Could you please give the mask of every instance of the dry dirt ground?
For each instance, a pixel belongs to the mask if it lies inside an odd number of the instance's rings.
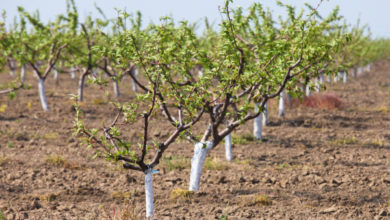
[[[169,148],[160,167],[161,174],[154,174],[155,211],[157,219],[390,219],[390,59],[373,64],[372,71],[351,80],[346,84],[340,83],[329,85],[326,93],[332,93],[343,102],[343,109],[326,110],[322,109],[299,107],[287,109],[285,118],[276,118],[276,102],[270,107],[270,125],[264,128],[264,142],[256,142],[251,135],[253,127],[252,122],[243,126],[233,134],[235,160],[229,163],[224,161],[224,149],[223,144],[210,152],[204,168],[199,192],[189,193],[179,190],[188,188],[190,159],[193,152],[193,145],[181,139]],[[36,79],[29,75],[27,80],[33,89],[20,91],[13,101],[4,96],[0,97],[0,219],[71,219],[120,219],[125,216],[144,220],[144,178],[142,173],[122,169],[119,165],[110,163],[102,159],[92,159],[93,150],[86,147],[79,137],[72,135],[74,112],[68,95],[76,92],[77,81],[72,81],[68,75],[60,73],[60,84],[56,86],[52,77],[47,80],[47,92],[50,112],[46,113],[41,110],[36,88]],[[112,108],[108,107],[102,91],[94,86],[87,86],[84,106],[87,123],[98,126],[104,118],[110,119],[114,114]],[[132,100],[134,95],[128,88],[130,83],[128,78],[121,83],[122,94],[121,100]],[[166,135],[164,126],[162,122],[151,135],[158,137]],[[5,72],[0,79],[3,84],[12,79]],[[137,137],[135,131],[128,136]]]

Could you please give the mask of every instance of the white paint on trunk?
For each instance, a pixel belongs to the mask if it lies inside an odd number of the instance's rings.
[[[203,77],[204,74],[202,70],[199,70],[198,74],[199,78]]]
[[[48,111],[49,110],[48,105],[46,98],[45,89],[44,80],[40,78],[38,81],[38,86],[39,94],[41,102],[42,107],[44,111]]]
[[[225,136],[224,141],[225,139],[225,156],[227,161],[231,161],[233,160],[232,149],[232,141],[231,134],[227,134],[229,135]]]
[[[117,99],[120,95],[119,85],[117,80],[113,80],[113,87],[115,96]]]
[[[348,81],[348,75],[347,71],[344,71],[343,74],[343,83],[347,83]]]
[[[136,82],[133,80],[132,81],[132,89],[135,93],[136,92],[138,91]],[[132,76],[135,78],[137,78],[138,72],[138,67],[136,67],[134,71],[131,72]]]
[[[75,79],[76,77],[75,69],[73,66],[71,69],[71,79]]]
[[[58,71],[56,67],[56,65],[54,65],[53,68],[54,73],[53,77],[57,82],[58,78]]]
[[[154,209],[153,192],[153,185],[152,174],[152,170],[153,169],[149,168],[145,171],[145,185],[146,211],[146,217],[147,219],[151,219],[153,217],[154,213]]]
[[[20,79],[21,77],[21,82],[24,82],[25,80],[26,73],[25,64],[23,64],[21,68]]]
[[[213,146],[213,142],[211,141],[207,141],[206,143],[202,143],[200,142],[195,144],[193,157],[191,161],[191,168],[190,179],[189,190],[191,191],[195,191],[199,190],[200,176],[201,178],[202,169],[207,153]]]
[[[320,77],[318,77],[317,79],[316,77],[314,84],[314,89],[317,91],[315,92],[320,92],[321,90]]]
[[[83,95],[84,87],[84,83],[85,77],[82,75],[80,75],[79,83],[78,88],[78,101],[83,101]]]
[[[258,116],[254,119],[254,128],[253,132],[256,139],[258,140],[262,140],[262,114],[258,114],[260,115]],[[255,103],[255,113],[258,113],[260,111],[259,107],[259,103]]]
[[[285,111],[284,98],[284,93],[283,90],[280,94],[279,103],[279,111],[278,115],[279,117],[283,117],[285,115]]]
[[[368,65],[367,69],[369,73],[371,70],[372,64],[368,64]]]
[[[95,69],[94,68],[93,75],[96,79],[98,76],[98,74],[97,69]]]
[[[265,103],[263,112],[262,113],[262,124],[263,126],[267,126],[268,124],[268,103]]]
[[[306,85],[306,89],[305,94],[307,97],[311,95],[311,90],[309,85]]]
[[[327,82],[330,83],[331,83],[332,79],[331,81],[331,75],[328,75],[327,78]]]
[[[363,71],[363,69],[364,68],[360,67],[358,69],[357,75],[362,75]]]
[[[353,74],[352,72],[353,78],[356,78],[357,76],[357,71],[358,73],[357,68],[353,68]]]
[[[15,69],[14,62],[10,61],[10,75],[13,76],[15,75]]]

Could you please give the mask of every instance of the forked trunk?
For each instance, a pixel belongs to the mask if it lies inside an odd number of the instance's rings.
[[[262,138],[262,114],[258,114],[260,115],[258,116],[254,119],[254,129],[253,131],[254,135],[257,140],[261,140]],[[255,113],[259,112],[260,111],[259,107],[259,103],[255,103]]]
[[[193,157],[191,161],[191,168],[190,179],[189,190],[191,191],[195,191],[199,190],[200,176],[201,178],[202,169],[207,153],[213,146],[213,142],[211,141],[207,141],[206,143],[202,143],[200,142],[195,144]]]
[[[47,103],[45,91],[44,79],[40,78],[38,80],[38,85],[39,95],[42,107],[44,111],[49,111],[48,103]]]
[[[145,171],[145,194],[146,212],[146,219],[152,219],[152,218],[154,215],[154,206],[153,189],[152,170],[153,169],[149,168]]]

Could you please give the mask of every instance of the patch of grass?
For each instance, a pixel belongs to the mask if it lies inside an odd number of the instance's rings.
[[[343,137],[333,140],[332,142],[337,145],[346,145],[357,144],[358,142],[356,138],[354,137],[349,137],[341,136]]]
[[[130,191],[123,192],[121,191],[116,191],[111,194],[112,198],[117,199],[115,200],[125,201],[129,201],[132,197],[132,196],[134,193]]]
[[[191,164],[191,159],[189,158],[177,156],[173,156],[169,157],[164,157],[162,158],[162,162],[160,165],[160,167],[166,170],[166,171],[179,170],[190,168]]]
[[[272,202],[268,196],[264,195],[257,195],[254,199],[254,201],[253,201],[255,205],[260,206],[268,206],[272,204]]]
[[[47,155],[45,159],[45,162],[49,165],[57,167],[61,167],[69,169],[82,169],[82,166],[79,164],[69,161],[66,160],[62,157],[58,155]]]
[[[136,208],[135,200],[130,200],[121,205],[114,205],[108,208],[103,206],[104,205],[99,206],[99,209],[103,212],[102,215],[103,218],[98,218],[101,219],[124,220],[137,220],[142,218],[139,216],[139,212]]]
[[[257,142],[256,138],[253,135],[249,134],[244,134],[242,135],[237,136],[233,135],[232,136],[232,143],[235,144],[246,145],[250,143]]]
[[[229,165],[228,163],[219,161],[216,157],[215,155],[213,159],[212,160],[209,156],[205,161],[204,164],[205,169],[210,170],[225,170],[229,169]]]
[[[97,105],[105,105],[107,102],[106,101],[102,99],[97,98],[92,100],[92,104]]]
[[[375,140],[370,143],[370,144],[376,147],[381,147],[385,146],[386,143],[380,140]]]
[[[170,197],[171,200],[187,200],[191,199],[194,193],[195,192],[184,189],[179,189],[181,188],[177,189],[176,189],[171,192]]]
[[[42,136],[42,138],[47,139],[57,139],[59,135],[59,133],[57,132],[50,132],[52,133],[47,133]]]
[[[1,210],[0,212],[0,220],[7,220],[6,216],[5,215]]]
[[[58,193],[47,193],[49,194],[44,194],[39,196],[39,199],[42,201],[51,202],[57,199],[58,197]]]
[[[11,160],[6,156],[4,157],[0,157],[0,166],[2,166],[9,162]]]
[[[14,142],[8,141],[10,142],[7,142],[6,146],[7,144],[7,148],[14,148],[15,147],[13,143]]]

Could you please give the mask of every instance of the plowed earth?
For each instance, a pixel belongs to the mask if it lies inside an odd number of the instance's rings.
[[[223,144],[209,153],[209,159],[204,168],[199,192],[172,197],[173,191],[188,188],[190,169],[189,165],[193,150],[192,144],[180,139],[167,150],[163,163],[158,167],[161,172],[153,175],[155,199],[155,218],[160,219],[217,219],[225,217],[230,219],[390,219],[390,62],[386,60],[375,64],[371,70],[344,84],[340,82],[326,85],[328,90],[319,94],[332,94],[340,99],[343,104],[343,109],[322,109],[301,107],[287,108],[285,118],[276,117],[276,101],[270,106],[270,125],[264,128],[264,142],[256,142],[251,137],[253,126],[251,121],[234,132],[233,136],[235,161],[225,162]],[[32,85],[32,89],[20,91],[13,101],[4,96],[0,97],[0,132],[0,211],[8,219],[101,219],[120,218],[124,215],[133,215],[135,219],[144,219],[145,208],[144,187],[144,175],[138,172],[125,170],[118,165],[110,163],[101,158],[93,159],[94,151],[86,146],[79,137],[72,135],[74,114],[69,94],[76,93],[77,82],[71,80],[68,74],[60,74],[60,82],[57,86],[51,76],[46,83],[50,110],[47,114],[41,110],[35,80],[30,71],[26,81]],[[103,119],[109,122],[116,113],[107,102],[104,94],[111,91],[111,87],[103,89],[90,85],[85,90],[85,101],[82,105],[86,122],[90,127],[100,125]],[[154,125],[153,137],[157,139],[168,135],[169,126],[161,116]],[[134,99],[134,94],[130,90],[130,81],[128,77],[120,85],[122,92],[121,102]],[[129,137],[136,139],[141,127],[137,125],[129,131]],[[1,80],[2,84],[11,80],[8,73],[4,73]],[[206,123],[200,123],[196,129],[203,130]]]

